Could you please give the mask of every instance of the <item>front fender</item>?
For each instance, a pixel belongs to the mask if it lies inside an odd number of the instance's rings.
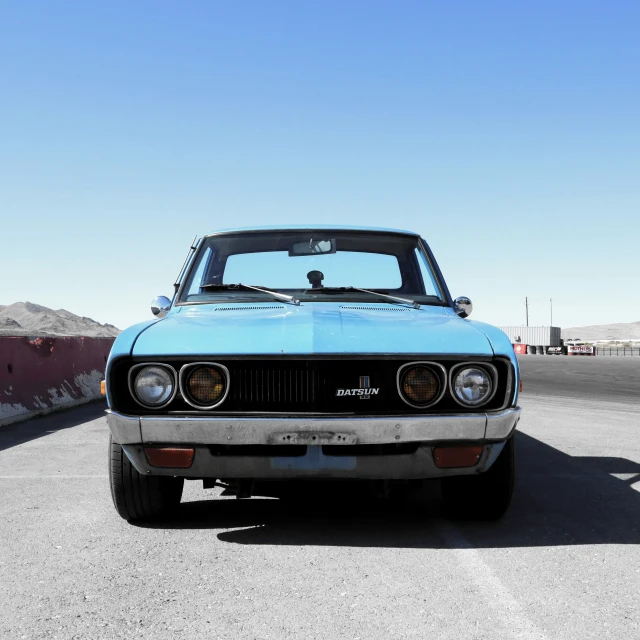
[[[500,329],[492,325],[486,323],[475,321],[467,321],[473,326],[480,331],[485,334],[491,345],[494,352],[494,355],[508,357],[513,365],[515,373],[513,406],[517,406],[520,382],[520,377],[519,364],[509,337]]]
[[[114,360],[120,357],[131,355],[133,347],[138,337],[147,329],[161,320],[155,319],[138,323],[127,328],[118,335],[112,346],[107,362],[105,376],[106,398],[108,407],[111,407],[111,398],[109,388],[110,369]]]

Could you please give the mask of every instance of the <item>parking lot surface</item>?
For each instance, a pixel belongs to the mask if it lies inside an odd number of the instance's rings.
[[[517,444],[518,476],[514,501],[506,517],[498,523],[453,522],[442,516],[435,482],[403,499],[372,499],[365,490],[337,483],[290,502],[258,497],[243,501],[220,496],[220,489],[203,491],[200,482],[188,482],[178,516],[174,521],[134,527],[119,518],[112,507],[107,478],[107,427],[100,402],[0,430],[0,637],[9,639],[214,638],[218,639],[315,638],[569,639],[639,638],[640,630],[640,359],[525,357],[521,359],[525,384]]]

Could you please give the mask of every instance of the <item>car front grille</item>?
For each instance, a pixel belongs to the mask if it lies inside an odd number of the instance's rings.
[[[230,400],[235,404],[243,406],[258,406],[287,407],[298,406],[302,407],[315,405],[320,390],[319,385],[319,372],[312,368],[278,368],[267,366],[259,368],[255,367],[247,368],[242,367],[231,369]]]
[[[229,393],[225,401],[214,409],[206,411],[196,409],[185,402],[179,392],[169,405],[161,410],[144,409],[131,397],[127,383],[129,369],[139,361],[125,357],[114,363],[110,375],[110,385],[113,395],[113,408],[130,415],[186,414],[209,415],[233,415],[262,413],[272,415],[320,414],[343,415],[429,414],[474,412],[478,409],[466,409],[455,402],[447,389],[441,400],[427,409],[414,408],[405,403],[397,392],[397,369],[407,363],[426,359],[441,363],[447,370],[464,360],[428,358],[423,357],[396,359],[271,359],[267,358],[258,360],[207,358],[207,362],[217,362],[229,369]],[[510,362],[505,358],[485,359],[497,368],[499,384],[495,396],[481,411],[500,409],[510,401],[513,375]],[[184,364],[193,363],[197,359],[171,358],[145,358],[145,362],[158,361],[173,366],[177,372]],[[364,396],[340,395],[338,390],[363,388],[363,386],[376,391]]]
[[[230,372],[230,395],[226,409],[230,411],[284,411],[336,413],[366,413],[379,411],[396,404],[397,397],[395,377],[396,368],[380,361],[348,361],[309,360],[293,362],[254,361],[250,363],[225,363]],[[377,395],[365,397],[337,397],[337,390],[359,388],[365,380],[367,386],[378,390]]]

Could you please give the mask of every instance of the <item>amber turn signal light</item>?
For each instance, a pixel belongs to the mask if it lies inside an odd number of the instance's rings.
[[[519,392],[522,392],[523,390],[523,381],[524,380],[520,379],[519,384]]]
[[[225,389],[225,381],[221,371],[217,368],[209,366],[201,366],[193,369],[188,376],[187,383],[188,391],[193,400],[199,404],[203,405],[214,404],[220,400],[224,393]]]
[[[102,396],[105,396],[106,394],[106,383],[104,380],[100,382],[100,391]]]
[[[475,466],[478,462],[483,450],[483,446],[456,446],[454,447],[434,447],[433,450],[434,461],[437,467],[442,468],[459,468]]]
[[[195,451],[193,448],[171,447],[145,447],[144,451],[149,464],[154,467],[177,468],[189,468],[192,464]]]
[[[441,383],[439,377],[429,366],[417,365],[408,367],[402,371],[399,385],[401,394],[404,400],[409,404],[417,408],[422,408],[428,406],[436,400],[441,390]]]

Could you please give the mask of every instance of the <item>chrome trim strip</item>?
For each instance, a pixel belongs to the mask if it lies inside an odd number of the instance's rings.
[[[200,410],[210,410],[217,407],[223,403],[229,394],[230,384],[230,374],[228,368],[218,363],[212,362],[196,362],[192,363],[188,363],[182,366],[179,373],[179,385],[181,394],[184,400],[191,406]],[[226,379],[225,391],[221,399],[215,404],[207,406],[199,405],[193,402],[185,388],[184,381],[185,372],[191,368],[206,365],[220,369],[223,373]]]
[[[398,368],[396,378],[397,390],[400,397],[405,403],[413,408],[422,409],[428,408],[438,403],[442,398],[446,392],[447,388],[447,372],[445,367],[441,364],[435,362],[425,361],[419,361],[407,363]],[[437,367],[441,370],[440,383],[441,388],[438,396],[431,403],[420,405],[414,404],[408,401],[404,396],[401,389],[401,373],[404,368],[418,365],[427,365],[431,367]]]
[[[179,288],[181,283],[181,279],[185,272],[190,259],[192,255],[197,249],[199,245],[199,242],[197,242],[197,234],[196,234],[191,244],[187,255],[185,259],[177,277],[174,283],[174,299],[177,292]]]
[[[435,277],[436,283],[440,291],[440,298],[447,307],[453,308],[453,300],[443,275],[429,246],[422,236],[419,235],[418,244],[426,258],[431,271]]]
[[[474,409],[483,407],[491,401],[497,392],[498,384],[498,374],[497,369],[492,363],[476,362],[470,361],[472,362],[460,363],[452,366],[449,372],[449,387],[450,393],[455,402],[462,407]],[[492,379],[492,391],[487,399],[478,405],[466,404],[459,400],[455,393],[453,384],[454,374],[459,368],[469,368],[474,367],[487,370]]]
[[[172,366],[165,363],[157,362],[145,362],[134,365],[130,368],[128,374],[128,386],[130,394],[136,403],[147,409],[160,409],[166,407],[172,402],[176,395],[178,390],[178,380],[176,371]],[[160,405],[152,405],[142,402],[135,393],[132,383],[133,373],[138,369],[145,367],[146,366],[151,366],[168,369],[171,373],[173,378],[173,389],[172,393],[167,401]]]
[[[193,265],[199,256],[201,250],[204,245],[204,237],[201,237],[197,242],[193,243],[190,248],[189,253],[177,280],[174,284],[174,295],[172,299],[172,305],[177,305],[183,295],[185,286],[190,276]]]

